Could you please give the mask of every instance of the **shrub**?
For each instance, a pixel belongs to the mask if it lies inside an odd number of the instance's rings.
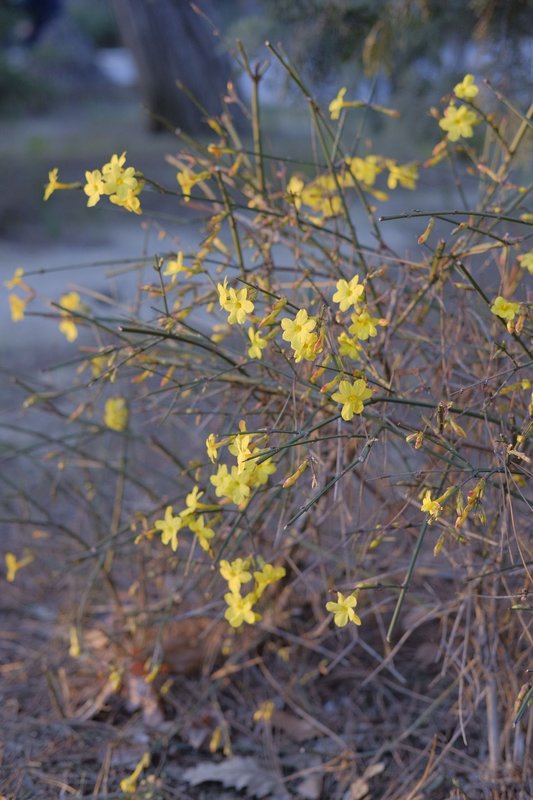
[[[49,313],[74,349],[53,390],[28,387],[27,410],[51,416],[49,426],[28,449],[35,469],[58,469],[48,527],[69,542],[58,570],[90,568],[90,579],[77,612],[70,653],[82,653],[88,601],[108,592],[115,606],[111,638],[123,642],[122,675],[142,675],[151,685],[165,664],[164,625],[195,619],[214,644],[208,671],[219,711],[210,745],[230,753],[233,729],[243,731],[261,698],[271,698],[270,714],[256,713],[258,725],[275,725],[283,704],[333,744],[318,760],[330,760],[338,788],[326,782],[327,796],[344,796],[359,773],[357,757],[370,767],[380,797],[445,796],[452,777],[477,783],[458,753],[461,736],[491,781],[502,778],[504,766],[530,774],[525,751],[528,689],[514,705],[531,658],[531,504],[530,483],[532,407],[531,215],[519,155],[527,145],[531,114],[517,110],[487,84],[482,98],[472,75],[457,85],[442,110],[433,110],[437,143],[429,156],[406,163],[348,145],[354,121],[369,114],[395,115],[394,110],[355,100],[343,88],[324,113],[285,58],[270,47],[308,103],[317,151],[313,164],[271,156],[264,148],[259,99],[261,74],[240,54],[252,82],[251,149],[244,145],[231,121],[231,94],[222,117],[209,120],[214,142],[183,140],[183,150],[167,159],[178,175],[174,188],[158,185],[116,154],[77,184],[62,183],[53,169],[45,192],[82,188],[89,206],[108,201],[140,216],[153,191],[165,195],[169,206],[206,213],[205,236],[194,253],[171,247],[154,255],[151,281],[141,278],[140,293],[125,304],[78,290],[56,299]],[[453,172],[459,206],[379,217],[376,208],[392,191],[411,191],[434,170],[439,181],[447,164]],[[387,241],[387,223],[403,217],[420,222],[417,256],[405,257]],[[31,299],[30,274],[17,273],[9,284],[13,320],[21,321]],[[32,492],[26,492],[20,522],[32,525]],[[347,706],[330,678],[346,683]],[[491,95],[505,114],[484,110]],[[354,707],[364,720],[360,731],[353,728]],[[290,762],[286,780],[301,768]],[[373,697],[352,682],[355,674]]]

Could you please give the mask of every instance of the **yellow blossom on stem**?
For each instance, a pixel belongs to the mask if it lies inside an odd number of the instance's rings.
[[[126,152],[123,152],[120,156],[113,154],[109,162],[103,165],[101,172],[104,193],[109,196],[109,201],[124,208],[127,210],[138,214],[141,213],[140,202],[137,196],[143,188],[143,181],[137,178],[134,167],[129,167],[125,168]]]
[[[344,596],[341,592],[337,592],[337,602],[330,601],[326,603],[326,610],[334,614],[334,622],[337,627],[344,627],[350,621],[357,625],[362,625],[361,620],[354,610],[357,605],[357,597],[355,593]]]
[[[498,296],[493,302],[490,309],[493,314],[508,321],[513,321],[515,317],[519,312],[520,308],[520,303],[505,300],[502,296]]]
[[[62,183],[57,180],[58,176],[58,168],[53,168],[48,175],[49,180],[45,187],[43,198],[46,202],[54,192],[58,190],[63,190],[76,188],[80,185],[77,183]]]
[[[361,414],[364,408],[364,401],[368,399],[372,396],[372,389],[368,387],[365,379],[357,379],[351,383],[346,380],[340,381],[338,391],[331,396],[333,401],[344,404],[341,413],[342,419],[349,421],[353,418],[354,414]]]
[[[105,189],[101,171],[97,169],[85,172],[86,183],[83,188],[84,192],[88,197],[87,206],[92,207],[98,203],[101,196],[105,194]]]
[[[200,491],[198,486],[195,486],[193,489],[186,497],[185,504],[186,502],[186,508],[180,512],[180,516],[185,517],[196,512],[200,508],[205,508],[205,504],[200,503],[198,499],[203,496],[204,492]]]
[[[34,556],[28,552],[21,560],[17,559],[16,555],[10,552],[5,553],[6,577],[7,582],[14,582],[17,574],[19,570],[28,565],[34,560]]]
[[[250,447],[251,437],[249,434],[237,436],[234,443],[235,447],[235,454],[237,458],[238,472],[240,473],[244,471],[246,461],[252,454]]]
[[[305,185],[303,180],[297,176],[292,176],[287,185],[286,190],[290,200],[294,205],[296,209],[300,209],[302,204],[301,196]]]
[[[205,524],[204,517],[203,515],[199,515],[196,519],[187,518],[186,523],[190,529],[196,536],[201,547],[204,551],[209,552],[211,548],[210,545],[210,541],[215,535],[214,530]]]
[[[212,433],[208,435],[205,442],[206,446],[207,454],[212,463],[216,462],[218,456],[217,451],[221,444],[217,442],[215,434]]]
[[[249,486],[258,487],[267,483],[269,476],[275,472],[277,468],[271,458],[269,458],[263,461],[253,460],[245,461],[243,475],[245,480]],[[260,455],[260,451],[255,451],[255,455]]]
[[[358,344],[356,340],[348,336],[345,331],[338,336],[339,354],[350,358],[354,360],[358,360],[364,348]]]
[[[342,87],[339,91],[337,95],[330,103],[328,108],[332,120],[338,120],[341,112],[345,106],[344,101],[344,97],[347,91],[347,87]]]
[[[131,775],[121,780],[120,785],[121,791],[125,793],[135,793],[137,790],[137,785],[139,778],[145,768],[146,769],[150,764],[150,757],[149,753],[145,753],[140,760]]]
[[[10,306],[10,310],[12,321],[15,322],[21,321],[24,319],[25,309],[28,301],[22,298],[17,295],[12,293],[8,295],[8,301]]]
[[[240,592],[241,585],[251,580],[253,574],[249,571],[250,561],[249,559],[238,558],[233,561],[221,560],[219,568],[221,576],[226,580],[231,593],[236,594]]]
[[[183,263],[183,251],[178,251],[177,255],[175,260],[169,260],[163,273],[163,275],[168,276],[175,276],[180,272],[185,270]]]
[[[256,582],[256,586],[253,593],[255,596],[256,600],[260,598],[268,586],[282,579],[286,574],[285,568],[281,566],[277,567],[265,562],[261,571],[254,571],[253,576]]]
[[[72,319],[63,319],[59,324],[59,330],[65,337],[70,344],[75,341],[78,336],[78,329],[76,325]]]
[[[432,521],[436,520],[442,511],[442,507],[440,503],[436,500],[432,500],[431,495],[431,490],[427,490],[424,495],[421,507],[421,510],[429,515],[429,520]]]
[[[260,331],[256,331],[252,328],[248,328],[248,336],[250,340],[250,346],[248,349],[247,353],[250,358],[262,359],[262,351],[267,345],[267,341],[261,335]]]
[[[63,318],[59,325],[60,332],[63,333],[69,342],[75,341],[78,336],[78,330],[76,325],[68,313],[79,309],[81,305],[80,300],[80,295],[76,292],[70,292],[61,296],[58,304],[62,307],[61,314]]]
[[[398,184],[403,187],[412,190],[416,188],[416,182],[418,178],[418,169],[417,165],[412,163],[403,165],[399,165],[393,160],[386,160],[386,165],[389,171],[389,175],[387,181],[387,185],[389,189],[395,189]]]
[[[12,289],[18,286],[22,288],[26,288],[26,286],[22,279],[24,275],[24,271],[21,267],[17,267],[11,279],[4,282],[4,286],[9,289]]]
[[[162,518],[155,521],[154,526],[155,530],[161,531],[161,540],[164,545],[170,544],[171,548],[174,552],[177,550],[179,544],[177,534],[185,524],[181,516],[175,516],[173,513],[173,506],[167,506],[163,520]]]
[[[368,309],[362,309],[362,310],[351,315],[352,323],[348,329],[350,333],[360,340],[366,340],[369,338],[377,335],[377,325],[382,325],[386,324],[383,320],[371,317]]]
[[[377,175],[382,171],[382,167],[377,157],[373,155],[369,155],[364,158],[354,157],[345,159],[348,168],[343,181],[345,186],[352,186],[355,180],[368,186],[373,186],[375,182]]]
[[[476,112],[464,105],[456,107],[454,103],[450,103],[448,107],[444,110],[444,117],[439,120],[439,125],[443,130],[447,132],[448,139],[451,141],[456,141],[460,138],[471,138],[473,135],[473,126],[479,123],[480,119]]]
[[[336,284],[336,292],[333,296],[332,300],[339,305],[341,313],[345,311],[353,305],[354,306],[361,301],[364,291],[364,286],[359,283],[359,275],[356,274],[349,282],[341,278]]]
[[[124,431],[127,427],[129,414],[126,398],[118,397],[114,398],[110,398],[106,401],[104,411],[104,422],[107,427],[118,432]]]
[[[246,321],[246,315],[252,313],[254,309],[254,303],[248,299],[247,295],[248,291],[246,287],[239,290],[229,289],[226,301],[225,310],[229,312],[228,321],[229,324],[244,324]]]
[[[261,619],[260,615],[253,610],[253,605],[254,599],[252,593],[242,597],[238,594],[230,592],[224,595],[224,599],[228,606],[224,615],[225,618],[233,628],[238,628],[245,622],[248,624],[254,624]]]
[[[533,249],[527,253],[519,256],[517,259],[520,265],[523,269],[527,269],[533,275]]]
[[[267,721],[271,721],[275,707],[274,702],[270,700],[268,700],[260,703],[256,709],[253,714],[253,722]]]
[[[479,89],[475,82],[474,76],[471,74],[466,74],[461,82],[455,85],[453,90],[456,97],[466,100],[471,100],[478,95]]]
[[[300,309],[297,314],[294,320],[287,318],[281,319],[281,326],[283,330],[282,338],[290,343],[295,351],[304,347],[307,339],[316,326],[316,320],[308,317],[307,309]]]
[[[210,177],[210,173],[206,170],[196,174],[189,168],[185,168],[185,169],[177,173],[176,177],[182,191],[184,200],[187,204],[190,200],[191,189],[194,185]]]

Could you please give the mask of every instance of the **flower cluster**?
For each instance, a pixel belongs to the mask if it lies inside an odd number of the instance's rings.
[[[227,608],[224,616],[232,627],[239,628],[243,623],[254,624],[261,619],[261,615],[253,607],[260,599],[268,586],[282,579],[286,573],[285,567],[276,567],[260,560],[260,569],[253,572],[253,578],[256,584],[252,590],[243,595],[241,591],[242,585],[252,581],[251,558],[244,559],[238,558],[231,562],[223,559],[220,563],[220,574],[227,581],[229,591],[224,596]]]
[[[143,188],[144,182],[141,176],[136,171],[134,167],[125,167],[126,157],[126,151],[119,156],[114,154],[108,162],[102,166],[101,170],[97,169],[85,173],[86,182],[83,189],[88,198],[87,206],[92,207],[96,205],[102,196],[108,196],[111,203],[120,206],[133,213],[140,214],[141,208],[138,196]]]
[[[313,361],[323,348],[322,342],[315,330],[317,324],[315,319],[308,316],[308,312],[304,309],[300,309],[297,313],[294,321],[287,317],[281,320],[282,336],[283,340],[289,342],[291,347],[294,352],[294,358],[297,364],[303,359]]]

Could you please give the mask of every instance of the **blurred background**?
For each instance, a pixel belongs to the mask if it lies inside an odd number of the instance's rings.
[[[49,169],[59,167],[60,181],[82,180],[85,170],[99,167],[113,153],[128,150],[128,163],[175,189],[173,171],[163,159],[180,148],[173,129],[213,139],[204,117],[220,111],[219,96],[227,94],[228,80],[234,85],[233,110],[249,98],[249,87],[237,60],[236,39],[241,40],[252,63],[270,62],[261,85],[268,152],[284,157],[302,153],[302,142],[309,142],[309,124],[306,103],[263,46],[266,39],[280,44],[318,99],[326,105],[343,85],[348,87],[349,96],[395,106],[402,114],[400,122],[376,113],[366,120],[362,146],[406,160],[426,158],[437,140],[438,126],[427,110],[467,72],[490,77],[493,85],[520,104],[529,101],[533,58],[532,13],[528,0],[349,0],[205,0],[28,0],[0,1],[0,170],[4,191],[0,193],[0,276],[9,277],[16,267],[36,270],[91,261],[131,258],[148,249],[146,222],[108,206],[87,211],[83,198],[60,192],[46,205],[41,198]],[[155,198],[147,213],[160,224],[168,222],[169,206]],[[48,294],[64,289],[64,272],[46,275]],[[184,246],[193,246],[197,234],[193,215],[188,212]],[[176,85],[177,80],[200,100],[199,110]],[[431,181],[425,188],[436,202],[443,187]],[[17,326],[17,337],[34,336],[31,326]],[[403,208],[413,201],[403,193]],[[3,319],[10,324],[5,303]]]

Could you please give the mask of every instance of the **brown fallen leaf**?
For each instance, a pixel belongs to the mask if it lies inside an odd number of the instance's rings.
[[[319,734],[318,730],[309,722],[289,712],[274,709],[272,716],[272,725],[286,733],[289,738],[298,743],[317,737]]]

